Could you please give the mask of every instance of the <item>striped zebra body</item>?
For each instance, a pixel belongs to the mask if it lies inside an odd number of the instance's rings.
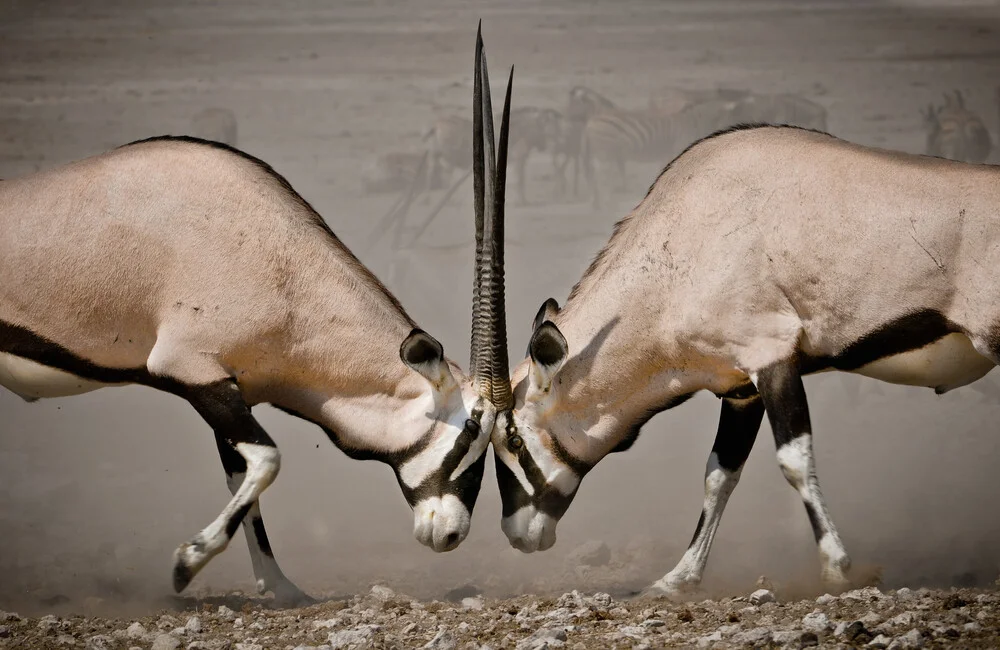
[[[725,107],[732,102],[711,101],[692,105],[677,113],[671,114],[648,111],[606,111],[595,114],[587,122],[583,131],[581,156],[595,207],[600,205],[601,195],[600,184],[594,176],[594,164],[613,164],[618,170],[619,189],[623,189],[627,180],[625,163],[666,163],[680,153],[687,144],[710,134],[725,125],[728,119]]]
[[[584,86],[575,86],[570,90],[563,116],[563,122],[559,140],[553,153],[558,185],[557,193],[561,196],[565,196],[566,192],[565,170],[569,163],[573,162],[573,195],[578,196],[578,183],[582,162],[582,141],[585,126],[590,117],[599,113],[619,110],[616,104],[604,96]]]
[[[527,204],[526,191],[526,171],[527,161],[532,151],[551,152],[554,167],[557,167],[557,158],[563,133],[564,120],[558,110],[534,107],[523,107],[511,111],[508,159],[513,168],[518,189],[518,202],[522,205]]]

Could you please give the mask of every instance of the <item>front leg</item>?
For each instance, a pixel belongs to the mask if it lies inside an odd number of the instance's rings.
[[[221,443],[234,455],[241,459],[246,472],[231,500],[215,520],[176,551],[173,579],[175,591],[181,592],[210,559],[225,549],[241,522],[250,516],[261,493],[273,482],[280,468],[280,454],[272,439],[253,417],[234,380],[226,379],[205,385],[185,389],[185,396],[203,418],[222,439]]]
[[[313,602],[311,598],[303,592],[284,575],[274,556],[260,511],[259,502],[254,502],[242,523],[256,580],[257,591],[262,595],[270,590],[274,593],[275,602],[283,606],[300,606]],[[244,458],[229,445],[222,432],[216,431],[216,441],[230,492],[235,496],[245,479],[247,468]]]
[[[650,595],[664,594],[674,596],[695,588],[701,582],[713,541],[729,498],[738,483],[742,469],[754,444],[764,413],[764,405],[759,395],[755,394],[745,399],[723,398],[717,435],[707,464],[705,476],[705,494],[702,511],[690,545],[674,569],[647,589],[646,593]]]
[[[788,483],[798,491],[804,503],[819,549],[823,581],[834,588],[841,588],[848,583],[846,573],[850,567],[850,560],[827,509],[817,478],[812,443],[811,427],[806,396],[802,379],[794,363],[787,361],[772,365],[759,372],[754,381],[763,400],[775,440],[778,463]]]

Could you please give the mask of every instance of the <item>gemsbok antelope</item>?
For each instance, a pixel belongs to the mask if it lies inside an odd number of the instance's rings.
[[[495,299],[498,275],[492,265],[495,219],[482,217],[483,194],[502,198],[502,173],[478,178],[477,263],[473,307],[472,367],[469,377],[443,355],[442,344],[417,327],[388,290],[353,256],[306,201],[268,164],[230,147],[188,137],[163,137],[140,141],[55,169],[0,184],[0,384],[27,400],[78,394],[109,385],[144,384],[185,398],[213,430],[232,498],[215,520],[175,551],[174,588],[181,592],[210,559],[224,549],[242,522],[260,592],[270,590],[282,601],[297,602],[306,596],[286,578],[273,557],[257,500],[279,473],[280,456],[274,442],[250,413],[254,404],[267,403],[319,425],[336,446],[352,458],[378,460],[390,465],[414,514],[414,537],[439,553],[453,549],[466,537],[481,482],[498,393],[509,392],[509,376],[493,358],[507,340]],[[488,86],[476,95],[476,110],[489,100]],[[501,127],[500,151],[505,153],[507,121]],[[477,38],[476,71],[480,68],[482,41]]]
[[[944,94],[945,102],[943,106],[936,108],[931,104],[923,114],[925,130],[927,131],[926,154],[964,162],[981,163],[987,161],[993,146],[989,133],[980,117],[965,107],[964,99],[960,91],[956,90],[952,95]]]
[[[721,417],[705,475],[703,507],[692,540],[676,567],[650,588],[653,592],[679,593],[699,583],[726,503],[736,485],[766,412],[773,432],[779,468],[803,501],[818,544],[823,579],[836,585],[847,583],[850,561],[821,493],[814,460],[812,431],[802,376],[837,369],[900,384],[930,387],[940,394],[978,380],[1000,361],[1000,218],[1000,168],[858,146],[823,133],[791,127],[746,125],[713,134],[691,145],[665,168],[642,201],[615,226],[614,234],[573,289],[562,309],[550,298],[536,314],[528,357],[511,373],[515,404],[512,418],[500,412],[492,437],[502,498],[502,528],[513,546],[525,552],[548,549],[556,541],[556,527],[589,470],[608,453],[628,450],[649,418],[705,389],[721,398]]]

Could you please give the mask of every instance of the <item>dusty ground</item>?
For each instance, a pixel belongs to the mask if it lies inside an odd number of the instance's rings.
[[[212,650],[391,648],[510,648],[518,650],[675,647],[836,648],[995,648],[1000,639],[1000,596],[995,591],[903,589],[886,593],[871,587],[805,600],[786,601],[764,588],[747,595],[679,604],[660,598],[616,599],[606,593],[569,592],[554,598],[523,596],[502,601],[468,596],[457,602],[419,601],[377,584],[366,594],[293,610],[274,610],[238,596],[221,599],[204,599],[184,609],[133,619],[99,619],[82,616],[27,618],[0,611],[0,648],[83,648],[98,650],[133,648]]]
[[[471,187],[464,187],[417,243],[407,244],[414,222],[431,203],[418,205],[397,249],[389,233],[367,248],[374,224],[393,199],[363,195],[360,168],[378,152],[417,150],[422,133],[437,115],[469,113],[474,24],[481,16],[493,76],[516,65],[514,105],[561,106],[571,85],[584,83],[628,106],[644,106],[654,87],[744,87],[763,92],[797,92],[828,107],[832,133],[858,142],[917,152],[924,146],[918,109],[959,87],[995,134],[1000,131],[992,92],[1000,82],[1000,7],[997,2],[641,2],[346,2],[321,6],[308,2],[46,2],[11,0],[0,5],[0,178],[29,173],[151,135],[184,132],[190,115],[204,106],[230,106],[240,121],[240,146],[282,172],[456,360],[468,358],[467,286],[471,285]],[[444,606],[432,615],[403,601],[380,615],[378,640],[408,645],[429,640],[440,623],[460,642],[519,640],[542,624],[515,615],[533,602],[550,611],[561,594],[576,589],[623,597],[662,576],[678,558],[693,531],[701,503],[702,474],[717,416],[716,400],[703,396],[650,422],[632,452],[606,460],[587,477],[551,551],[527,557],[511,550],[498,529],[499,505],[492,470],[488,470],[470,538],[452,554],[434,555],[411,540],[410,515],[388,469],[343,458],[313,427],[264,407],[256,413],[284,450],[283,474],[261,500],[275,551],[286,572],[307,591],[340,599],[292,614],[253,609],[244,616],[243,642],[275,647],[322,643],[331,632],[369,623],[350,598],[381,582],[427,603],[465,585],[486,597],[485,615]],[[148,389],[125,388],[30,405],[0,393],[0,608],[31,615],[138,616],[153,631],[160,608],[201,610],[203,602],[253,585],[242,535],[195,580],[188,600],[170,596],[170,551],[213,518],[228,498],[211,435],[187,405]],[[821,481],[847,547],[859,564],[882,566],[885,587],[991,587],[1000,572],[1000,517],[987,504],[1000,489],[996,427],[1000,406],[968,389],[945,395],[823,375],[808,379]],[[523,351],[534,310],[549,295],[564,300],[573,282],[655,175],[658,165],[630,168],[630,188],[597,213],[583,199],[556,201],[547,159],[531,161],[527,207],[508,207],[508,307],[513,359]],[[716,598],[750,593],[760,573],[796,587],[795,597],[818,597],[816,550],[800,503],[776,470],[766,425],[718,536],[704,586]],[[566,639],[595,647],[651,616],[666,623],[649,629],[650,644],[678,644],[711,633],[746,602],[689,605],[692,621],[678,622],[679,606],[627,602],[628,614],[589,615]],[[932,619],[956,629],[961,643],[990,645],[983,633],[964,630],[967,622],[993,623],[992,594],[961,592],[968,605],[942,610],[946,592],[934,592],[915,627],[933,639]],[[742,628],[789,626],[816,605],[797,602],[738,614]],[[582,542],[605,540],[614,558],[608,567],[578,571],[572,553]],[[130,620],[68,618],[79,639],[126,629]],[[9,621],[8,646],[25,639],[59,643],[33,620]],[[205,638],[218,638],[234,624],[202,612]],[[860,605],[831,605],[823,607],[835,622],[865,615]],[[313,621],[339,618],[337,627],[314,632]],[[302,616],[286,628],[277,621]]]

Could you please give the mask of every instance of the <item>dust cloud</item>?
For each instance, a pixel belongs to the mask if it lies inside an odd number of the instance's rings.
[[[0,179],[30,173],[148,136],[189,132],[191,115],[208,106],[230,108],[239,122],[239,147],[272,164],[320,212],[338,235],[394,292],[421,326],[441,340],[450,358],[467,361],[472,252],[471,184],[462,188],[416,242],[416,225],[441,193],[419,200],[401,230],[365,245],[394,196],[364,194],[360,175],[363,164],[386,152],[420,152],[423,134],[438,116],[469,114],[475,24],[482,17],[490,62],[496,71],[515,65],[514,105],[563,108],[570,87],[585,84],[625,106],[644,107],[654,89],[726,87],[799,94],[827,108],[831,133],[861,143],[922,153],[925,139],[920,109],[956,88],[999,136],[993,92],[1000,79],[1000,3],[992,2],[595,1],[429,2],[131,2],[112,0],[82,3],[12,0],[0,6]],[[703,471],[717,422],[717,401],[708,394],[653,419],[631,452],[608,457],[585,481],[551,551],[526,557],[510,548],[499,529],[499,500],[490,459],[471,534],[457,551],[437,556],[412,540],[410,513],[388,467],[346,459],[316,427],[263,406],[254,410],[283,451],[283,472],[260,502],[277,558],[290,578],[312,593],[351,594],[379,580],[419,597],[436,598],[469,583],[491,595],[561,592],[586,583],[613,592],[642,587],[670,570],[692,535],[701,505]],[[216,516],[229,497],[211,433],[186,402],[141,386],[31,404],[0,391],[0,608],[78,608],[104,601],[148,609],[170,598],[171,551]],[[833,517],[856,564],[880,566],[889,585],[989,585],[998,576],[1000,457],[996,435],[1000,401],[968,388],[944,395],[825,374],[807,379],[821,479]],[[520,359],[537,305],[551,295],[561,302],[620,217],[640,198],[661,165],[629,165],[629,187],[596,212],[585,197],[556,200],[549,156],[535,154],[528,163],[528,206],[508,206],[508,312],[512,359]],[[766,423],[721,526],[704,583],[708,590],[746,589],[762,573],[777,581],[811,580],[818,572],[816,550],[801,502],[778,472]],[[253,589],[252,571],[241,532],[197,578],[191,594]],[[574,570],[566,557],[580,542],[607,541],[615,560],[615,570],[587,575]]]

